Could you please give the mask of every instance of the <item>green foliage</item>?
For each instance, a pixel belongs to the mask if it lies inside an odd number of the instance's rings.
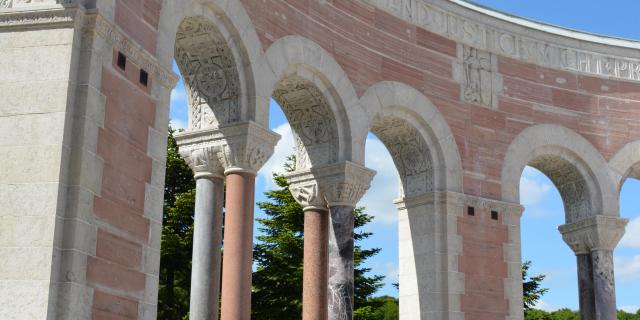
[[[283,175],[274,173],[274,179],[278,188],[265,193],[269,201],[257,203],[259,207],[268,218],[258,219],[261,234],[257,238],[253,253],[256,270],[253,274],[252,311],[252,319],[301,319],[303,240],[304,214],[301,206],[295,201],[288,188],[288,183]],[[369,268],[362,267],[365,261],[379,252],[379,248],[367,249],[362,248],[357,244],[372,234],[361,231],[362,227],[371,222],[373,217],[365,214],[362,208],[357,208],[355,212],[355,262],[355,308],[368,306],[370,296],[382,287],[383,276],[378,275],[368,276]],[[292,171],[295,162],[291,156],[284,165],[285,171]]]
[[[526,310],[530,309],[540,300],[541,296],[548,292],[548,288],[541,288],[541,282],[545,279],[546,275],[539,275],[528,278],[528,272],[531,265],[531,261],[525,261],[522,266],[523,293],[523,299],[525,311]]]
[[[399,320],[399,303],[397,298],[386,296],[377,297],[368,299],[365,306],[357,309],[354,312],[354,320]]]
[[[617,319],[620,320],[640,320],[640,309],[639,309],[635,312],[637,313],[629,313],[620,309],[617,314]]]
[[[163,214],[163,228],[161,242],[161,257],[158,311],[158,319],[182,319],[188,316],[193,230],[193,217],[195,197],[195,184],[192,171],[178,153],[178,147],[173,136],[174,130],[169,128]]]
[[[534,309],[529,309],[525,311],[525,320],[578,320],[580,319],[578,311],[574,311],[567,308],[563,308],[556,311],[551,312],[547,312],[542,310]],[[619,310],[617,313],[617,320],[640,320],[640,310],[634,314]]]

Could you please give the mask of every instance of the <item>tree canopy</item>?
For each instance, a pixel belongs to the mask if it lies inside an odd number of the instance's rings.
[[[278,188],[265,193],[268,200],[257,204],[267,217],[256,219],[260,225],[258,229],[260,233],[257,237],[257,242],[254,247],[254,253],[255,271],[253,275],[252,319],[301,319],[302,303],[302,280],[304,213],[301,206],[296,202],[289,190],[289,185],[285,177],[278,173],[273,173],[274,180]],[[378,275],[369,275],[371,269],[364,267],[365,261],[379,253],[380,249],[376,248],[365,249],[359,243],[373,234],[362,230],[364,226],[371,222],[373,217],[364,213],[364,208],[356,208],[355,213],[355,229],[354,233],[355,243],[354,279],[355,283],[355,306],[356,310],[372,305],[371,296],[382,287],[384,276]],[[284,165],[285,171],[292,171],[295,161],[291,156]]]

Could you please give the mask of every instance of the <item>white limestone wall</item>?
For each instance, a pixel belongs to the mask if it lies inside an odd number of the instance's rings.
[[[396,204],[399,214],[399,275],[400,319],[406,320],[431,319],[445,319],[454,320],[463,319],[460,296],[464,293],[464,275],[458,271],[458,257],[461,253],[462,248],[461,239],[457,234],[457,218],[462,211],[459,201],[455,201],[456,194],[445,192],[433,192],[412,198],[396,200]]]
[[[0,33],[0,319],[46,319],[50,301],[50,287],[53,281],[54,249],[57,216],[64,212],[66,183],[64,179],[68,160],[68,147],[65,142],[71,140],[65,137],[68,109],[72,102],[68,98],[70,83],[74,34],[73,26],[47,29],[3,29]]]

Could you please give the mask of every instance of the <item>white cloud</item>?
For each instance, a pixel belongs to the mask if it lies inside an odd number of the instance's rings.
[[[546,302],[542,300],[540,300],[535,304],[534,308],[542,310],[549,312],[555,311],[559,309],[558,307],[552,304]]]
[[[621,240],[620,246],[624,247],[633,248],[640,248],[640,217],[637,217],[629,222],[626,228],[625,234]]]
[[[636,313],[640,308],[640,306],[636,305],[627,305],[625,306],[621,306],[619,309],[623,310],[629,313]]]
[[[388,151],[379,139],[368,138],[366,144],[365,161],[367,167],[377,172],[372,182],[371,187],[364,196],[359,205],[366,207],[366,212],[374,216],[375,218],[374,222],[393,223],[397,223],[397,210],[393,202],[398,197],[399,191],[399,177],[394,163]]]
[[[397,283],[399,282],[399,268],[397,264],[393,263],[387,263],[385,266],[385,281],[390,284]]]
[[[186,97],[187,99],[186,92],[184,88],[185,87],[177,87],[172,90],[171,95],[170,101],[172,104],[178,102],[186,102]]]
[[[521,204],[525,206],[529,206],[537,204],[551,189],[551,185],[545,182],[541,181],[542,175],[541,173],[529,167],[526,167],[521,178],[520,183],[520,196]]]
[[[636,256],[628,257],[616,256],[614,259],[615,272],[615,276],[617,280],[628,281],[632,281],[640,279],[640,255],[634,255]]]
[[[281,135],[281,139],[276,146],[274,150],[274,153],[264,166],[259,170],[258,175],[262,176],[266,182],[265,189],[268,190],[277,188],[272,176],[272,172],[283,172],[283,165],[285,162],[287,157],[294,154],[295,149],[293,134],[290,126],[287,122],[272,130]]]
[[[178,119],[171,119],[170,122],[171,127],[176,130],[181,129],[185,129],[185,131],[187,127],[187,123],[185,121]]]

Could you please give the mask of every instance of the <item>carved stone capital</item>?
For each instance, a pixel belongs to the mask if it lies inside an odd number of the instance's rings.
[[[329,206],[350,206],[355,207],[357,203],[369,188],[372,179],[377,172],[348,161],[343,163],[331,165],[316,169],[314,174],[316,175],[320,189]]]
[[[179,152],[194,172],[195,178],[224,178],[224,170],[218,158],[216,147],[204,147],[199,149],[187,150]]]
[[[201,130],[183,133],[175,135],[176,141],[180,147],[181,154],[186,155],[196,150],[205,149],[211,149],[207,152],[214,155],[225,174],[236,172],[246,172],[254,174],[263,166],[273,153],[276,144],[281,137],[277,134],[264,128],[253,122],[243,122],[215,129],[211,129]]]
[[[600,250],[612,251],[618,243],[624,234],[628,220],[623,218],[611,216],[597,215],[579,221],[559,226],[558,230],[562,233],[563,239],[572,249],[576,255],[590,253],[591,251]]]
[[[294,198],[303,208],[303,210],[311,209],[328,211],[328,209],[326,201],[320,192],[320,188],[318,186],[318,182],[310,170],[305,170],[288,173],[285,175],[289,183],[289,190]]]
[[[290,173],[286,175],[287,179],[290,184],[290,189],[294,197],[303,206],[307,206],[317,208],[327,208],[327,206],[350,206],[354,207],[368,189],[375,172],[362,166],[347,161],[342,163],[329,165],[321,167],[302,170]]]

